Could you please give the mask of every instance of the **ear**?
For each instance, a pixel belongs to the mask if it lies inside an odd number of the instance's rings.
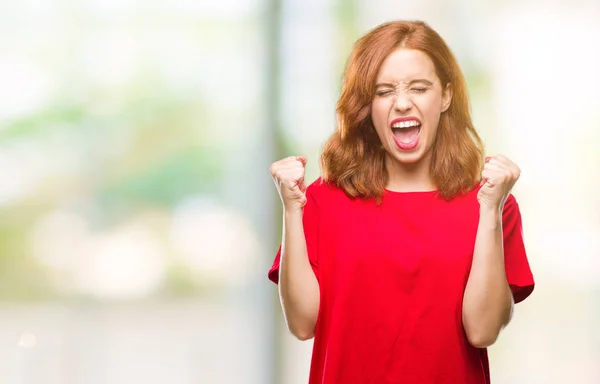
[[[450,83],[448,83],[443,91],[442,98],[442,108],[441,112],[445,112],[449,107],[451,103],[453,93],[452,91],[452,87]]]

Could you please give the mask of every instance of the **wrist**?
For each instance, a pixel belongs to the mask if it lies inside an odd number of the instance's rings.
[[[480,223],[486,224],[488,226],[493,229],[501,227],[501,221],[502,215],[500,207],[494,207],[480,206],[480,217],[479,219]]]
[[[284,207],[284,217],[287,221],[289,219],[302,218],[304,209],[303,207]]]
[[[480,214],[492,215],[493,214],[500,214],[502,211],[502,206],[500,205],[493,204],[489,205],[485,204],[480,204]]]

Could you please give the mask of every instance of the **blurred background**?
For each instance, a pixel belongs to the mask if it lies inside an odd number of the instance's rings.
[[[514,191],[522,210],[526,243],[537,284],[534,294],[517,308],[513,322],[490,351],[494,384],[600,383],[600,70],[600,3],[596,0],[544,1],[506,1],[264,0],[0,0],[0,383],[19,384],[229,383],[306,384],[312,343],[296,341],[285,329],[274,284],[266,276],[281,237],[280,203],[267,169],[271,162],[294,153],[308,156],[308,181],[319,176],[318,154],[334,127],[334,110],[344,66],[355,40],[374,26],[391,19],[424,19],[447,40],[464,70],[470,91],[474,119],[490,153],[505,153],[522,167],[522,177]]]

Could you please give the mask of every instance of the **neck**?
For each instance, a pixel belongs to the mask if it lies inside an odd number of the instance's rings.
[[[431,191],[437,189],[430,177],[430,166],[431,160],[429,155],[415,163],[402,163],[386,155],[386,168],[388,175],[388,181],[386,189],[397,192],[410,192]]]

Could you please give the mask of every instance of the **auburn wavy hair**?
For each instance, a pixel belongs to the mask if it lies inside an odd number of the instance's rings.
[[[436,138],[432,147],[431,175],[439,194],[447,200],[471,189],[479,182],[484,153],[483,144],[472,123],[465,79],[452,52],[438,33],[422,21],[395,21],[382,24],[369,32],[356,42],[345,71],[342,84],[341,94],[337,104],[337,127],[324,146],[321,158],[322,177],[325,182],[333,183],[344,190],[350,197],[373,198],[380,201],[388,181],[388,176],[385,166],[385,151],[372,123],[370,114],[371,104],[375,94],[376,77],[385,58],[398,48],[415,49],[424,52],[432,61],[442,85],[450,84],[453,92],[450,107],[441,114]]]

